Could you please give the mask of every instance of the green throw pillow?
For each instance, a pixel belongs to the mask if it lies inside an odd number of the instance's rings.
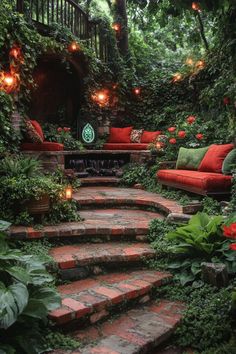
[[[201,162],[209,147],[199,148],[193,148],[189,149],[182,147],[179,150],[178,157],[176,165],[177,170],[178,169],[197,170]]]
[[[222,172],[224,175],[228,175],[232,174],[232,170],[236,168],[236,149],[234,149],[229,152],[224,161],[222,167]]]

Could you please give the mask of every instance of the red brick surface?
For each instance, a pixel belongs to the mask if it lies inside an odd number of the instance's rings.
[[[139,261],[143,259],[143,257],[150,258],[155,256],[155,252],[150,245],[142,243],[115,242],[111,243],[106,242],[106,243],[91,243],[72,245],[68,245],[54,248],[49,252],[61,269],[66,269],[73,268],[77,266],[84,266],[93,265],[101,263],[109,263],[126,262]]]
[[[142,307],[142,308],[130,310],[112,321],[107,321],[99,325],[93,326],[84,330],[78,330],[73,333],[72,336],[82,342],[83,346],[80,350],[80,354],[105,353],[130,354],[143,353],[147,353],[155,347],[160,344],[171,336],[181,319],[184,308],[182,304],[163,300],[158,303]],[[79,351],[73,351],[69,352],[63,352],[63,354],[68,353],[75,354]],[[177,351],[168,351],[166,353],[177,354]],[[55,351],[53,354],[57,354]]]
[[[112,305],[119,304],[127,300],[136,298],[147,293],[155,286],[156,280],[161,284],[170,280],[172,276],[168,273],[161,273],[156,271],[146,270],[140,270],[140,271],[125,273],[119,273],[103,275],[84,280],[80,280],[67,285],[58,286],[58,290],[62,297],[62,308],[50,312],[50,318],[58,324],[63,324],[84,316],[97,310],[106,309]],[[149,280],[145,280],[146,276],[147,276]]]

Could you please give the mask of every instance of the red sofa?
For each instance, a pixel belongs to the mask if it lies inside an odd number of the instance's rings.
[[[33,126],[36,131],[41,137],[43,141],[42,143],[39,143],[25,142],[21,144],[21,150],[24,151],[60,151],[64,150],[64,145],[56,142],[51,142],[45,141],[45,139],[42,128],[38,122],[34,120],[30,120]]]
[[[197,170],[171,169],[162,169],[157,172],[157,180],[163,185],[185,190],[197,194],[209,196],[230,194],[232,181],[232,176],[228,175],[224,175],[221,171],[224,160],[229,152],[234,148],[234,144],[227,144],[223,145],[211,145],[202,160]]]
[[[133,127],[117,128],[111,127],[109,137],[108,142],[103,145],[103,150],[149,150],[149,144],[155,141],[158,136],[161,132],[160,131],[150,132],[148,131],[133,129]]]

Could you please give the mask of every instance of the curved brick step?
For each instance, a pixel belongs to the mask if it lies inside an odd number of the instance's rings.
[[[164,217],[160,213],[138,210],[103,209],[97,210],[88,210],[80,211],[80,215],[85,220],[80,222],[63,223],[53,226],[47,226],[40,229],[35,229],[30,227],[16,226],[11,227],[9,235],[15,239],[33,239],[46,237],[50,238],[57,237],[78,237],[81,241],[88,240],[99,237],[103,240],[106,239],[118,239],[121,237],[131,239],[139,239],[138,235],[147,235],[150,221],[156,218],[160,218]]]
[[[183,304],[176,302],[171,302],[166,300],[162,300],[158,303],[153,303],[148,306],[141,308],[131,310],[112,321],[108,321],[96,326],[93,326],[84,330],[75,331],[72,336],[82,342],[85,345],[80,349],[69,351],[58,350],[53,352],[53,354],[120,354],[144,354],[166,341],[173,333],[181,320],[184,309]]]
[[[115,266],[119,265],[123,266],[128,264],[130,266],[138,262],[140,266],[146,258],[155,258],[155,252],[148,244],[142,243],[115,242],[111,243],[92,243],[69,245],[58,247],[51,249],[50,254],[58,266],[60,273],[62,279],[79,279],[85,277],[90,273],[94,273],[103,271]]]
[[[94,323],[109,315],[109,311],[110,309],[125,303],[129,300],[137,299],[144,295],[149,294],[152,288],[161,286],[161,285],[170,281],[172,277],[170,273],[159,272],[150,270],[141,270],[127,273],[113,273],[90,278],[85,280],[81,280],[65,285],[59,286],[58,290],[62,298],[62,304],[61,308],[55,310],[50,313],[49,318],[54,321],[57,325],[64,325],[85,317],[89,322]]]
[[[120,182],[120,178],[114,177],[87,177],[85,178],[80,178],[81,186],[118,186]]]
[[[175,201],[169,200],[155,193],[151,193],[143,190],[128,188],[106,187],[84,187],[80,188],[79,192],[73,195],[73,199],[77,201],[81,208],[91,206],[101,206],[116,205],[120,206],[124,205],[128,206],[145,207],[153,207],[167,214],[172,213],[182,213],[182,206]]]

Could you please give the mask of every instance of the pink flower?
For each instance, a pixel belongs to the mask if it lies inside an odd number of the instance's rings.
[[[65,127],[62,129],[66,132],[69,132],[71,129],[69,127]]]
[[[196,121],[196,117],[195,116],[191,116],[191,114],[187,119],[187,123],[191,125],[192,124]]]
[[[178,137],[181,138],[185,138],[186,136],[186,132],[184,131],[179,131],[178,133]]]
[[[197,133],[199,134],[195,134],[197,135],[195,136],[198,140],[202,140],[204,136],[203,135],[202,133]]]
[[[60,126],[58,129],[57,127],[57,131],[60,132],[63,130]]]
[[[176,128],[177,127],[170,127],[169,126],[168,131],[171,133],[175,132]]]
[[[170,140],[169,138],[169,143],[172,144],[176,144],[176,142],[177,142],[175,138],[171,138]]]

